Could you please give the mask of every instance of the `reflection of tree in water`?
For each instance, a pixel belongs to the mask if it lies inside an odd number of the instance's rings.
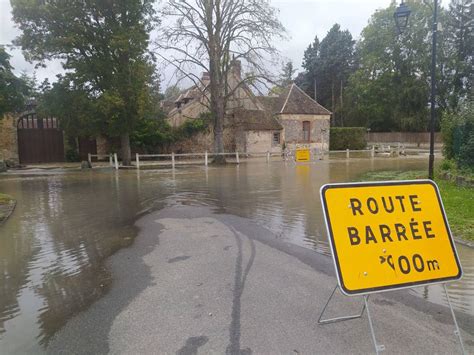
[[[109,287],[112,280],[109,272],[103,265],[105,259],[120,248],[130,245],[137,232],[133,225],[138,208],[137,190],[134,184],[122,184],[118,181],[106,181],[102,180],[87,186],[87,196],[78,199],[68,198],[63,201],[64,208],[61,215],[70,217],[66,219],[60,218],[52,226],[52,235],[60,236],[52,239],[53,244],[51,252],[55,254],[55,261],[43,275],[42,282],[35,290],[41,297],[47,305],[40,313],[39,317],[41,330],[40,339],[40,344],[46,344],[51,336],[64,325],[69,318],[85,308],[100,297]],[[85,219],[83,211],[87,211]],[[81,195],[84,189],[80,188]]]
[[[7,233],[0,238],[0,334],[5,333],[4,322],[14,317],[20,312],[18,301],[18,297],[22,288],[24,288],[28,281],[28,276],[29,268],[28,261],[35,258],[38,253],[39,247],[33,245],[27,240],[23,238],[17,238]]]
[[[120,181],[98,178],[89,182],[86,176],[80,176],[34,181],[25,181],[17,189],[30,195],[22,201],[24,209],[14,222],[16,243],[10,243],[7,249],[2,248],[1,253],[14,254],[6,258],[1,257],[0,274],[2,278],[8,275],[8,280],[1,283],[0,316],[7,310],[19,306],[16,302],[22,287],[33,289],[35,295],[40,298],[44,305],[32,316],[37,317],[40,330],[38,337],[39,343],[45,345],[53,334],[73,315],[84,309],[103,294],[111,284],[110,274],[103,265],[105,259],[119,249],[131,244],[137,232],[133,225],[138,208],[137,185],[128,183],[121,186]]]
[[[26,225],[22,225],[19,230],[15,232],[12,227],[12,223],[10,222],[2,226],[2,235],[0,239],[0,334],[5,332],[4,322],[8,320],[14,318],[20,311],[18,300],[21,291],[27,283],[30,269],[29,262],[36,258],[40,249],[38,245],[32,243],[31,238],[27,237],[30,227]],[[31,211],[21,203],[25,195],[28,196],[32,193],[31,189],[19,188],[15,190],[15,197],[18,202],[14,214],[10,219],[19,214],[32,215]],[[23,221],[30,224],[30,219]]]
[[[52,335],[64,325],[72,316],[85,309],[107,292],[111,285],[112,281],[110,272],[103,264],[106,258],[121,248],[130,245],[137,232],[133,226],[127,225],[112,226],[107,224],[101,227],[102,231],[98,231],[98,226],[91,227],[90,233],[74,238],[69,238],[65,240],[56,240],[54,248],[55,261],[42,276],[42,282],[35,289],[36,294],[42,298],[46,306],[40,310],[39,318],[40,328],[39,342],[43,345],[47,344]],[[106,233],[102,230],[107,227]]]

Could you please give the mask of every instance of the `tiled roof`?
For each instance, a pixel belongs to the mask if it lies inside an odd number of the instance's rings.
[[[281,124],[278,121],[270,112],[261,110],[235,109],[233,112],[235,124],[241,126],[245,130],[281,130],[282,128]]]
[[[293,84],[285,91],[289,92],[286,95],[284,103],[279,113],[282,114],[302,114],[325,115],[329,115],[332,113],[309,96],[295,84]]]
[[[331,112],[318,103],[297,86],[295,84],[291,84],[283,89],[282,93],[278,96],[262,96],[258,97],[264,106],[274,114],[302,114],[325,115],[330,115]]]
[[[263,105],[264,105],[265,109],[274,114],[278,113],[281,109],[282,105],[282,101],[280,96],[259,96],[258,98]]]

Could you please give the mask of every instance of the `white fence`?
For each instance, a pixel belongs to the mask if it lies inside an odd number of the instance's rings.
[[[88,157],[88,162],[90,167],[92,167],[92,158],[96,158],[98,159],[105,158],[109,158],[109,165],[118,169],[119,166],[118,161],[117,155],[116,153],[106,154],[90,154],[89,152]]]
[[[226,156],[235,159],[236,164],[240,164],[241,157],[254,157],[258,156],[265,157],[267,162],[270,162],[272,156],[277,156],[281,157],[282,153],[263,152],[243,153],[236,151],[237,152],[217,153],[211,153],[207,152],[201,153],[185,153],[179,154],[175,153],[167,154],[135,154],[135,167],[138,169],[147,162],[151,162],[155,165],[170,165],[174,169],[177,165],[202,164],[208,166],[211,158],[217,155],[222,156]],[[153,158],[162,158],[157,161]],[[186,159],[179,159],[184,158]],[[188,159],[193,158],[195,159]]]
[[[174,169],[177,165],[196,165],[196,164],[208,166],[211,158],[217,155],[226,156],[232,159],[235,163],[240,164],[241,158],[265,158],[268,164],[274,156],[281,158],[285,161],[295,161],[295,151],[286,150],[282,152],[260,152],[244,153],[240,152],[214,153],[205,152],[203,153],[182,153],[160,154],[135,154],[134,168],[139,169],[145,166],[170,166]],[[380,157],[392,157],[424,153],[427,154],[429,150],[423,149],[419,149],[407,148],[400,144],[396,146],[384,145],[377,146],[373,145],[370,149],[358,150],[336,150],[323,152],[311,149],[311,161],[323,160],[325,155],[337,157],[339,155],[346,159],[353,158],[360,158],[364,154],[371,158]],[[119,169],[119,163],[117,153],[111,154],[88,154],[88,162],[92,167],[92,158],[103,159],[109,158],[109,165],[116,169]],[[438,149],[435,153],[441,153]]]

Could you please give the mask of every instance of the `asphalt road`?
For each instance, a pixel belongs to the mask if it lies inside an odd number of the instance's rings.
[[[165,209],[142,217],[138,222],[140,233],[132,246],[117,253],[108,261],[114,278],[114,284],[107,295],[70,321],[54,337],[47,348],[48,353],[127,353],[206,354],[210,353],[251,354],[353,354],[374,352],[366,313],[361,319],[326,325],[317,325],[318,315],[336,283],[331,259],[307,249],[286,243],[267,230],[248,220],[234,216],[214,213],[205,207],[180,206]],[[371,296],[369,302],[378,341],[386,347],[384,353],[451,354],[460,352],[449,309],[442,306],[432,304],[405,291],[398,291]],[[328,317],[358,312],[363,302],[361,297],[347,297],[337,294],[328,310]],[[474,353],[474,318],[460,312],[458,316],[467,353]]]

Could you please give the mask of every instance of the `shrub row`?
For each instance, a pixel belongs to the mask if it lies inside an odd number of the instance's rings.
[[[459,168],[466,168],[474,171],[474,102],[468,102],[458,113],[446,115],[442,121],[442,132],[444,144],[444,152],[445,158],[454,160]]]
[[[330,132],[330,150],[345,150],[343,149],[360,150],[365,149],[367,145],[366,132],[366,127],[331,127]]]

